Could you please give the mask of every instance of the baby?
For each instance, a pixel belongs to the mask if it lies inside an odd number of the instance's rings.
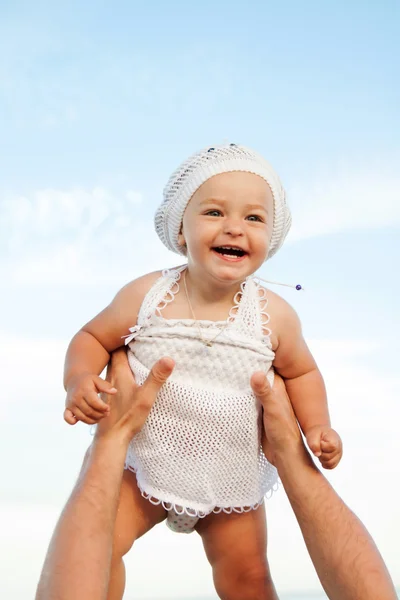
[[[232,143],[204,149],[186,160],[171,177],[164,191],[164,199],[155,216],[156,232],[168,249],[187,257],[187,263],[174,269],[150,273],[126,285],[109,305],[75,335],[68,349],[65,368],[66,406],[64,418],[71,425],[80,420],[93,425],[109,414],[109,406],[98,397],[99,392],[116,393],[100,376],[112,352],[124,342],[129,345],[128,359],[137,383],[142,384],[156,360],[163,356],[173,357],[175,369],[161,391],[142,431],[132,440],[127,457],[113,547],[112,576],[107,600],[122,599],[125,582],[123,557],[139,537],[165,518],[171,530],[188,533],[195,530],[200,534],[211,566],[218,596],[232,600],[276,598],[266,558],[266,530],[264,497],[277,486],[277,472],[261,452],[261,410],[250,388],[250,377],[254,371],[264,371],[272,383],[274,368],[284,379],[294,410],[309,447],[326,469],[335,468],[342,455],[341,437],[331,428],[324,382],[304,339],[297,314],[281,297],[262,286],[254,274],[280,248],[292,223],[281,182],[269,163],[251,149]]]

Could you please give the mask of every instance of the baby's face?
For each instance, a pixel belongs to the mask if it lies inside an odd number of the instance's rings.
[[[204,183],[193,195],[185,211],[179,243],[187,246],[187,253],[189,264],[195,264],[210,272],[219,279],[234,281],[242,280],[260,267],[266,258],[273,225],[273,196],[270,188],[264,179],[254,174],[239,171],[216,175]]]

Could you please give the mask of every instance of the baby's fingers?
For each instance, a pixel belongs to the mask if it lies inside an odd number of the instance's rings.
[[[109,405],[101,399],[95,391],[87,391],[84,396],[84,401],[89,405],[92,410],[97,411],[104,415],[109,413],[110,409]]]
[[[102,392],[108,394],[115,394],[118,390],[110,384],[110,382],[105,380],[98,376],[97,376],[94,381],[95,384],[98,391],[98,392]]]
[[[94,420],[84,414],[78,407],[74,407],[72,412],[69,408],[65,409],[64,414],[64,419],[67,423],[71,425],[75,425],[79,420],[87,424],[95,424],[99,420]]]
[[[67,423],[71,425],[75,425],[77,422],[77,420],[75,416],[70,409],[66,408],[64,412],[64,419]]]
[[[84,398],[81,398],[77,401],[73,401],[68,403],[67,407],[64,412],[64,419],[68,424],[73,425],[78,421],[82,421],[88,424],[93,424],[98,422],[110,413],[106,412],[101,412],[94,409],[88,404]]]
[[[325,469],[330,469],[328,470],[335,468],[338,463],[340,458],[338,454],[335,453],[334,455],[330,455],[326,456],[322,455],[320,458],[320,461],[322,465]]]
[[[97,422],[105,417],[109,415],[109,408],[107,404],[107,411],[99,411],[92,408],[90,404],[84,399],[80,401],[79,407],[84,414],[88,417],[96,421]]]
[[[308,446],[315,456],[320,457],[321,455],[321,443],[320,434],[318,431],[317,433],[309,434],[306,436]]]
[[[338,444],[336,440],[327,440],[322,437],[321,442],[321,449],[323,453],[328,453],[332,452],[337,451],[338,447]]]
[[[99,419],[94,419],[86,415],[80,408],[76,406],[76,407],[73,408],[73,413],[75,416],[77,421],[81,421],[87,424],[92,425],[97,423]]]
[[[333,459],[330,461],[321,463],[323,467],[324,468],[328,470],[332,470],[336,467],[337,463],[337,461],[334,461]]]

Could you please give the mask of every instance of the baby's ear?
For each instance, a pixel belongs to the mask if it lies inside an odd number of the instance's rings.
[[[178,235],[178,245],[182,247],[185,247],[186,245],[186,243],[182,229],[182,227]]]

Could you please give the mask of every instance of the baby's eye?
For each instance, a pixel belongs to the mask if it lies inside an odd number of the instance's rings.
[[[206,212],[205,215],[210,216],[219,216],[221,215],[221,211],[214,209]]]
[[[255,221],[263,222],[263,219],[258,215],[251,215],[247,217],[248,220]]]

